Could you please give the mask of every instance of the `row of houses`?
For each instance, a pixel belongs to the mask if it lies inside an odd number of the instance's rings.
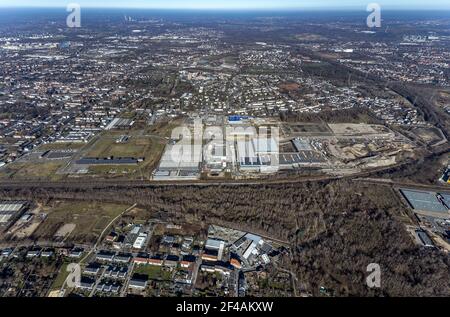
[[[45,250],[38,249],[34,250],[31,250],[27,252],[26,257],[29,258],[33,258],[40,257],[47,258],[51,257],[56,253],[52,250]]]
[[[158,266],[177,267],[179,263],[181,268],[189,268],[195,263],[197,258],[192,255],[186,255],[181,257],[174,255],[170,255],[164,256],[160,255],[150,256],[141,256],[133,258],[133,262],[138,265],[151,265]]]
[[[124,263],[128,263],[132,260],[132,255],[128,254],[122,254],[113,252],[105,251],[100,251],[100,252],[96,254],[96,260],[101,262],[105,262]]]
[[[202,272],[214,273],[218,273],[223,274],[229,276],[234,269],[234,265],[233,267],[229,262],[217,261],[219,262],[203,262],[200,268]]]

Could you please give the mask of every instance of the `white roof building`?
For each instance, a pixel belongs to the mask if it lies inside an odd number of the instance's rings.
[[[133,247],[135,249],[142,249],[145,245],[145,243],[147,239],[148,235],[145,233],[140,233],[139,235],[134,242]]]

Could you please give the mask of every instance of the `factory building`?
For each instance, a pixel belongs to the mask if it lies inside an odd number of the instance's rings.
[[[26,209],[29,204],[25,201],[0,201],[0,227],[6,228],[13,224],[22,216]]]
[[[202,160],[202,141],[196,142],[200,144],[191,144],[189,140],[184,140],[182,139],[176,143],[168,144],[160,161],[159,167],[158,168],[153,175],[153,180],[194,180],[199,178],[200,174],[200,167]]]
[[[221,140],[213,140],[208,143],[204,148],[204,159],[207,169],[212,172],[220,172],[227,167],[227,162],[231,162],[229,153],[231,152],[226,143]]]
[[[237,152],[239,167],[241,171],[254,172],[261,172],[265,173],[276,172],[278,169],[278,157],[279,149],[278,142],[273,138],[252,138],[249,140],[239,140],[236,142],[237,146]]]
[[[76,164],[81,165],[137,165],[138,163],[142,162],[146,159],[144,158],[122,157],[108,157],[104,158],[92,157],[87,157],[76,161]]]

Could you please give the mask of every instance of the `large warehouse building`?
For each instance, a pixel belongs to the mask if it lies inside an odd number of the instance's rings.
[[[279,148],[277,141],[273,138],[252,138],[250,139],[239,140],[236,142],[237,146],[237,160],[241,171],[262,172],[276,172],[279,166],[278,162]]]

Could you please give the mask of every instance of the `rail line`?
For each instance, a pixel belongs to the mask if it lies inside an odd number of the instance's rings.
[[[4,181],[0,182],[0,188],[42,188],[109,188],[113,187],[122,188],[141,188],[164,187],[172,186],[177,187],[208,186],[244,186],[265,185],[292,184],[310,182],[332,181],[346,179],[352,179],[366,177],[381,172],[405,166],[414,162],[403,162],[391,166],[378,168],[366,171],[344,175],[329,175],[288,177],[284,178],[279,177],[259,179],[227,180],[209,180],[187,181],[160,181],[138,180],[97,180],[83,179],[58,181],[32,180],[18,180]]]

